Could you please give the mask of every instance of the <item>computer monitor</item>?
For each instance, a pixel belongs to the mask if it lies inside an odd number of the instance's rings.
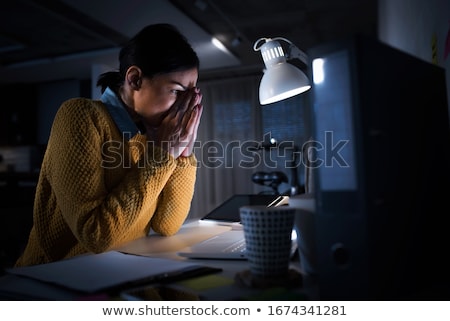
[[[450,135],[445,73],[444,69],[396,49],[370,37],[352,36],[347,39],[318,46],[309,50],[312,89],[311,98],[313,138],[309,146],[313,149],[314,181],[317,204],[316,227],[318,266],[318,279],[320,300],[406,299],[450,299],[449,282],[450,267],[448,257],[450,241]]]

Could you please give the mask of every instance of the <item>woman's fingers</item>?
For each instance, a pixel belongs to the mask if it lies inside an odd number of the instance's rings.
[[[179,94],[179,96],[177,100],[172,107],[174,109],[173,112],[175,114],[182,114],[182,115],[197,105],[201,102],[202,96],[199,89],[195,87]]]
[[[197,106],[196,107],[192,113],[187,127],[185,136],[183,136],[182,140],[186,142],[186,146],[181,155],[186,157],[192,154],[194,146],[195,140],[196,142],[198,128],[203,110],[203,106],[201,104]]]

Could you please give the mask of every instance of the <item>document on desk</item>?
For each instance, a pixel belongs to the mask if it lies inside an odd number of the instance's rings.
[[[163,282],[189,278],[194,276],[217,272],[221,270],[196,263],[128,254],[116,251],[110,251],[100,254],[84,255],[51,263],[25,267],[19,267],[7,269],[7,273],[22,276],[65,287],[70,289],[87,293],[92,293],[150,283]]]

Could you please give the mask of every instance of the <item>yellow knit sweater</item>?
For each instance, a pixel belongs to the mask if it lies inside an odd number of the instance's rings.
[[[75,98],[64,102],[56,115],[43,161],[34,204],[33,225],[26,248],[15,266],[33,265],[55,261],[85,253],[100,253],[114,248],[124,243],[147,235],[151,229],[163,235],[171,235],[177,232],[186,218],[189,211],[194,189],[197,165],[195,156],[174,158],[165,151],[146,142],[146,136],[138,133],[130,139],[124,138],[102,102],[83,98]]]

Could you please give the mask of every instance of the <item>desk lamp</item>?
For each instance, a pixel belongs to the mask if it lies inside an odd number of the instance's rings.
[[[259,92],[260,105],[264,105],[276,102],[302,93],[310,89],[311,87],[308,77],[299,69],[293,65],[287,62],[287,59],[292,59],[297,58],[307,65],[307,55],[297,47],[289,40],[281,37],[274,38],[261,38],[256,41],[253,48],[256,52],[260,50],[266,68],[260,83]],[[280,42],[281,41],[287,42],[290,45],[286,56]]]
[[[256,52],[260,50],[266,69],[261,80],[259,88],[259,96],[260,104],[264,105],[280,101],[308,91],[311,87],[308,77],[297,67],[286,61],[297,58],[306,65],[308,64],[308,59],[306,54],[286,38],[277,37],[275,38],[261,38],[256,41],[253,48]],[[294,158],[292,166],[292,174],[291,195],[299,194],[300,190],[297,177],[297,158],[298,147],[294,147]],[[290,44],[286,56],[280,42],[281,41]]]

